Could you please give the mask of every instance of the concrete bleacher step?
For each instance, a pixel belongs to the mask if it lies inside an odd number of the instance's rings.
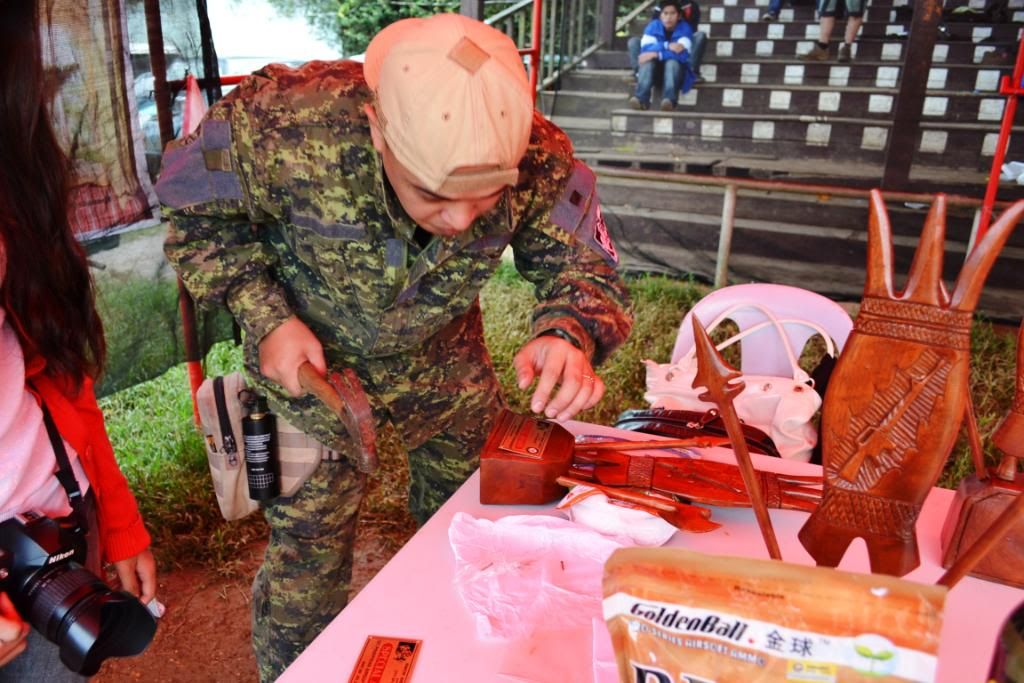
[[[641,112],[623,109],[612,113],[611,130],[612,138],[635,142],[684,144],[692,150],[738,152],[771,148],[779,157],[882,161],[892,126],[891,122],[849,117],[788,114],[738,113]],[[990,166],[998,136],[998,128],[981,124],[922,121],[915,142],[918,162],[926,164],[941,164],[984,170]],[[1008,148],[1007,159],[1024,159],[1024,127],[1014,127]]]
[[[851,63],[841,64],[834,60],[826,62],[804,62],[795,55],[770,57],[751,55],[745,58],[713,55],[711,45],[700,73],[709,81],[732,82],[764,82],[771,83],[845,86],[854,85],[893,88],[897,87],[901,71],[901,63],[888,60],[854,59]],[[932,61],[927,84],[928,89],[997,92],[1001,76],[1008,67],[975,63],[956,63],[948,61]],[[626,53],[599,51],[589,57],[580,69],[566,76],[567,79],[591,77],[593,82],[605,76],[629,76],[629,62]]]
[[[897,91],[893,88],[794,86],[748,83],[736,84],[708,82],[679,97],[677,111],[712,115],[723,112],[754,111],[768,115],[797,113],[807,115],[834,116],[844,112],[856,112],[858,118],[880,121],[891,120]],[[968,123],[1001,121],[1005,100],[971,92],[947,91],[931,91],[923,102],[922,120]],[[634,92],[634,82],[625,77],[616,90],[608,92],[580,91],[564,89],[542,93],[540,105],[545,113],[566,116],[610,116],[626,106],[627,99]]]

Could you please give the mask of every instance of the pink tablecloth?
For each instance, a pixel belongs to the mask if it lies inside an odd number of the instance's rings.
[[[413,677],[414,683],[451,683],[455,681],[512,681],[499,675],[503,661],[511,654],[502,642],[480,642],[472,619],[453,589],[454,560],[447,533],[453,515],[460,510],[479,518],[494,519],[513,514],[559,514],[550,506],[484,506],[479,503],[479,473],[475,474],[377,575],[281,677],[283,683],[347,680],[368,634],[419,639],[424,641]],[[1006,615],[1024,600],[1023,591],[969,577],[954,587],[947,599],[939,658],[938,683],[983,683],[996,639]],[[748,509],[715,509],[712,517],[724,526],[707,534],[677,533],[668,544],[712,554],[768,558],[752,512]],[[927,499],[917,526],[922,565],[904,578],[932,584],[941,576],[939,534],[954,492],[935,488]],[[793,511],[772,511],[771,516],[785,561],[814,564],[795,536],[808,515]],[[797,473],[818,473],[817,467],[754,455],[759,469]],[[862,540],[856,540],[839,568],[852,571],[868,571],[868,560]],[[577,434],[616,434],[610,428],[574,422],[565,425]],[[731,453],[720,449],[704,454],[709,459],[731,459]],[[568,683],[561,673],[552,673],[551,683]],[[590,671],[590,661],[580,662],[571,668]],[[640,439],[636,433],[621,433],[623,438]]]

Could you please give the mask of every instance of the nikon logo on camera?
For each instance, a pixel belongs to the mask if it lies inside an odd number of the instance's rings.
[[[66,559],[74,554],[74,549],[70,549],[65,551],[49,556],[46,562],[47,565]]]

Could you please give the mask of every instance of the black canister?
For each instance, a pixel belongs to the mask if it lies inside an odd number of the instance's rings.
[[[269,500],[279,495],[279,483],[277,471],[276,430],[275,417],[270,411],[265,397],[251,392],[244,402],[249,409],[249,414],[242,418],[242,427],[249,496],[252,500],[263,501]]]

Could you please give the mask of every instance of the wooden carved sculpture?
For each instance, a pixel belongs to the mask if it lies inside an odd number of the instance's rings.
[[[1022,321],[1017,340],[1016,390],[1011,409],[997,428],[993,438],[994,443],[1004,454],[997,468],[988,473],[982,464],[977,473],[965,478],[958,488],[956,497],[949,511],[941,536],[942,543],[943,565],[948,568],[953,567],[983,542],[994,546],[992,552],[972,565],[969,571],[975,576],[1024,588],[1024,525],[1014,522],[1001,533],[995,527],[1004,513],[1015,505],[1020,506],[1024,491],[1024,475],[1018,473],[1018,461],[1024,457],[1024,321]]]
[[[968,375],[970,325],[983,284],[995,259],[1024,210],[1024,200],[1010,207],[969,255],[950,295],[941,280],[946,208],[945,195],[938,195],[926,220],[904,291],[894,291],[892,231],[880,191],[871,191],[866,284],[862,304],[851,335],[837,363],[826,394],[821,422],[825,483],[822,503],[799,532],[799,540],[819,565],[836,566],[855,537],[866,539],[872,572],[902,576],[920,563],[914,527],[925,497],[938,478],[952,448],[964,414]]]

